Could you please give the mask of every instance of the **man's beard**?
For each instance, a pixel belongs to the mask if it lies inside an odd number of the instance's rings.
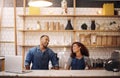
[[[47,48],[48,44],[47,45],[43,45],[44,48]]]

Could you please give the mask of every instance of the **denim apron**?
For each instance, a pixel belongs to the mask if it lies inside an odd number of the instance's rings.
[[[34,64],[32,67],[32,69],[42,69],[40,70],[44,69],[42,70],[48,70],[49,58],[49,53],[47,51],[43,52],[44,53],[37,51],[39,52],[35,52],[34,55],[33,59],[34,57],[33,63],[34,61],[33,65]]]
[[[84,57],[80,58],[82,59],[72,58],[71,66],[71,70],[84,70],[85,68],[85,62]]]

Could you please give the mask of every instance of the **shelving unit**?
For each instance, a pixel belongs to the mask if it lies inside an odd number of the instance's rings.
[[[22,39],[22,43],[24,44],[18,44],[18,46],[22,47],[22,51],[23,61],[24,62],[25,52],[25,48],[28,47],[32,47],[37,45],[34,45],[30,44],[32,45],[25,44],[25,36],[26,38],[25,34],[28,33],[34,33],[32,32],[38,33],[51,32],[55,33],[53,32],[65,32],[65,33],[69,32],[73,34],[72,39],[73,37],[73,42],[77,40],[78,37],[79,39],[78,33],[79,35],[82,34],[90,34],[90,35],[94,33],[96,34],[103,33],[111,33],[111,32],[115,33],[120,34],[120,31],[114,30],[81,30],[77,29],[77,20],[80,18],[84,18],[82,17],[88,18],[86,17],[95,18],[120,18],[120,15],[76,15],[76,0],[73,0],[73,14],[71,15],[56,15],[58,14],[54,15],[30,15],[26,14],[26,0],[24,0],[23,3],[23,14],[21,15],[17,15],[22,18],[23,22],[23,29],[18,30],[18,32],[21,32],[23,36]],[[39,17],[39,18],[44,17],[49,17],[53,18],[58,17],[63,18],[61,17],[68,18],[72,18],[72,22],[74,29],[75,30],[29,30],[25,29],[27,19],[25,19],[30,17],[34,18]],[[95,45],[85,45],[88,47],[94,47],[92,48],[100,47],[104,47],[102,48],[109,47],[120,47],[120,44],[114,45],[110,44],[112,45],[97,45],[93,44]],[[49,47],[59,48],[63,48],[65,47],[70,48],[71,45],[50,45]],[[103,35],[105,34],[101,35],[102,34],[96,36],[101,36],[101,40],[102,40],[102,37],[105,36],[110,36],[112,40],[113,36],[112,38],[113,35]],[[117,35],[119,41],[119,39],[120,35]],[[104,43],[101,41],[100,44]],[[22,64],[24,65],[24,63]]]

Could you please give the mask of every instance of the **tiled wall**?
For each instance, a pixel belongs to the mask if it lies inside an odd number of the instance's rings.
[[[50,45],[55,45],[59,44],[60,45],[65,44],[67,45],[72,43],[73,35],[71,32],[39,32],[40,33],[34,32],[30,32],[25,34],[25,44],[29,44],[29,45],[33,44],[35,45],[39,45],[39,38],[42,34],[46,34],[50,36]],[[37,23],[38,19],[41,23],[41,26],[45,27],[44,26],[46,21],[49,22],[59,22],[64,25],[64,27],[66,26],[68,18],[64,17],[27,17],[26,20],[26,30],[27,28],[27,27],[31,27],[32,29],[36,28]],[[101,24],[105,22],[106,23],[108,23],[112,21],[116,21],[119,25],[120,23],[120,18],[108,18],[92,17],[81,17],[83,18],[77,17],[77,29],[79,29],[81,30],[80,26],[84,23],[86,23],[89,27],[91,23],[91,19],[95,19],[97,23]],[[90,58],[109,58],[112,52],[117,49],[120,49],[120,47],[116,48],[98,48],[94,47],[96,48],[89,48],[90,54]],[[12,8],[5,7],[3,13],[2,26],[14,26],[13,13],[13,8],[11,7]],[[58,52],[58,56],[60,59],[60,65],[63,66],[70,54],[70,48],[53,48],[53,49],[57,54]],[[0,46],[0,55],[10,55],[8,54],[14,55],[15,53],[14,48],[14,44],[6,44],[1,43]],[[9,40],[14,41],[14,31],[11,29],[2,29],[1,34],[1,38],[0,40],[5,40],[5,41]],[[76,13],[79,14],[97,14],[96,11],[101,10],[101,8],[96,8],[93,10],[92,10],[93,8],[77,8]],[[19,7],[17,7],[17,30],[23,29],[23,18],[18,16],[18,15],[23,14],[23,8]],[[54,14],[61,14],[61,8],[41,8],[41,14],[49,14],[47,13]],[[21,32],[17,31],[17,41],[18,45],[21,44],[22,44],[22,38],[23,36]],[[18,55],[21,55],[22,53],[22,47],[18,46],[17,45],[18,51]],[[69,8],[68,10],[69,14],[73,14],[72,8]],[[27,54],[27,52],[29,48],[27,46],[25,50]],[[28,8],[26,13],[27,15],[28,13]],[[73,18],[71,18],[72,20],[73,22]],[[64,62],[62,61],[64,58]],[[9,14],[8,12],[9,10]],[[114,36],[114,33],[113,34]],[[119,36],[119,33],[118,34]],[[78,40],[79,42],[79,39]]]
[[[15,55],[15,51],[14,46],[15,48],[14,41],[14,9],[10,7],[11,8],[5,7],[3,10],[3,12],[1,24],[0,38],[0,42],[1,41],[4,43],[0,43],[0,56],[9,55]],[[9,42],[14,42],[12,43],[6,43],[6,41]],[[5,40],[5,44],[4,42]]]

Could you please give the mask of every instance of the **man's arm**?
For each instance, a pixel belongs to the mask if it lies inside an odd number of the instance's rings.
[[[30,50],[29,50],[26,57],[25,62],[25,66],[26,70],[30,70],[30,66],[32,58],[32,55]]]
[[[59,69],[59,61],[57,57],[53,51],[50,55],[52,64],[53,67],[51,68],[57,70]]]

